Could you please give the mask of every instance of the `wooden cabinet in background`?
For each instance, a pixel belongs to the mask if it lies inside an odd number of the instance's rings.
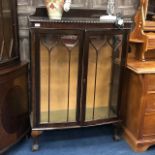
[[[135,60],[130,60],[129,59],[127,68],[125,73],[124,82],[123,104],[122,108],[123,114],[122,119],[123,117],[124,127],[124,136],[128,143],[129,143],[133,150],[140,152],[147,150],[150,146],[155,144],[155,63],[150,61],[146,62],[142,62]]]
[[[18,34],[18,27],[17,16],[17,12],[16,7],[17,9],[17,4],[16,0],[8,1],[10,0],[0,0],[0,67],[4,66],[5,68],[6,66],[7,65],[12,64],[16,62],[19,62],[19,54],[18,47],[19,49]]]
[[[18,33],[17,10],[17,4],[16,0],[0,0],[0,154],[7,150],[11,146],[16,143],[29,132],[30,128],[29,113],[28,100],[28,63],[20,63],[19,50]]]
[[[27,63],[23,63],[21,64],[15,65],[11,67],[3,69],[0,70],[0,154],[7,150],[11,146],[17,142],[27,134],[30,129],[29,113],[28,98],[28,82],[27,84],[28,78],[28,67]]]

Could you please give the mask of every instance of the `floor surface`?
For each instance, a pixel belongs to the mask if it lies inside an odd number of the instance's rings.
[[[64,130],[54,131],[47,131],[42,134],[40,138],[40,147],[39,151],[35,152],[31,152],[32,139],[23,139],[20,143],[16,145],[7,152],[6,151],[5,155],[155,155],[155,147],[151,147],[150,149],[143,153],[137,153],[133,152],[129,146],[123,139],[117,142],[112,140],[113,132],[113,128],[110,124],[110,126],[104,126],[87,128],[77,129]]]

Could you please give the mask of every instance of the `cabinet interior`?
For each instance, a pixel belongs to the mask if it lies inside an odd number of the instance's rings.
[[[40,98],[41,100],[41,122],[71,122],[76,120],[76,107],[78,74],[79,47],[79,41],[77,36],[69,36],[74,38],[75,39],[73,43],[71,44],[67,44],[68,38],[64,38],[67,36],[53,36],[45,35],[47,36],[41,38],[40,46],[41,50],[40,57],[40,82],[41,90],[40,88],[41,94]]]
[[[76,102],[82,100],[77,100],[78,96],[78,81],[79,59],[85,59],[83,58],[79,58],[80,54],[80,41],[78,35],[59,35],[45,34],[41,35],[40,44],[40,107],[40,123],[49,123],[76,122],[77,105],[82,103],[78,103]],[[118,91],[114,89],[114,84],[118,88],[119,80],[119,70],[117,75],[114,80],[113,76],[112,76],[116,69],[120,70],[120,66],[121,52],[119,45],[122,45],[116,41],[120,38],[116,36],[111,38],[106,36],[101,37],[99,36],[94,36],[89,38],[88,57],[88,68],[87,77],[86,98],[85,121],[91,121],[105,119],[109,118],[116,117],[116,110],[112,109],[112,102],[117,103],[117,101]],[[83,70],[80,74],[83,75]]]

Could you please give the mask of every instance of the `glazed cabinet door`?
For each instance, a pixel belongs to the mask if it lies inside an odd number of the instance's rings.
[[[18,36],[17,29],[17,25],[16,12],[15,7],[16,9],[16,2],[13,0],[12,1],[8,0],[0,0],[0,65],[9,62],[14,61],[19,56],[18,51],[18,45],[17,34]]]
[[[77,30],[52,30],[48,30],[39,29],[32,33],[35,39],[36,50],[32,51],[32,68],[33,68],[32,72],[34,76],[32,81],[34,84],[34,94],[37,96],[34,96],[35,103],[34,108],[35,126],[38,125],[42,126],[46,125],[57,126],[64,126],[70,124],[76,125],[78,121],[79,108],[80,104],[81,79],[82,50],[81,48],[82,38],[82,32]]]
[[[104,31],[96,30],[98,31],[87,31],[85,37],[85,43],[84,66],[83,85],[83,104],[82,102],[83,108],[82,107],[83,111],[82,121],[86,123],[92,123],[96,121],[101,122],[105,120],[110,119],[117,118],[118,112],[119,107],[118,106],[120,83],[121,71],[121,67],[123,64],[122,46],[123,36],[121,32],[119,31],[115,31],[115,33],[112,33],[104,30]]]

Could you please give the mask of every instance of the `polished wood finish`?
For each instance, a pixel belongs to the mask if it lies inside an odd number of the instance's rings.
[[[124,137],[135,152],[142,152],[147,150],[150,146],[155,144],[155,130],[154,126],[155,122],[155,85],[154,87],[155,81],[155,73],[153,69],[154,67],[154,62],[142,62],[135,60],[128,60],[128,65],[125,73],[124,84],[123,103],[124,103],[122,107],[123,114],[122,116],[124,124]]]
[[[30,132],[29,108],[28,85],[28,64],[25,62],[20,62],[19,57],[19,43],[18,38],[17,5],[17,0],[0,0],[0,153],[4,154],[4,151],[8,150],[12,145],[16,143],[27,134]]]
[[[4,152],[5,151],[11,146],[16,143],[30,131],[29,111],[28,100],[28,82],[27,84],[28,78],[28,67],[27,63],[24,63],[16,65],[4,69],[0,69],[0,140],[0,153]]]
[[[155,62],[153,61],[148,61],[142,62],[138,60],[134,59],[128,59],[127,62],[128,66],[127,67],[134,72],[138,74],[146,74],[149,73],[147,74],[151,73],[155,73]],[[149,80],[152,82],[155,80],[153,78]]]
[[[138,50],[136,50],[135,54],[137,58],[143,61],[145,61],[147,58],[146,53],[150,53],[148,52],[153,51],[154,53],[155,47],[155,43],[154,45],[155,39],[155,32],[154,34],[155,28],[155,23],[152,18],[150,21],[147,17],[148,15],[148,4],[150,5],[154,5],[150,3],[153,1],[145,0],[141,0],[141,3],[140,8],[139,8],[135,17],[135,21],[136,25],[134,29],[130,35],[130,39],[131,45],[136,46],[138,46]]]
[[[60,129],[69,128],[92,126],[96,125],[116,123],[120,122],[120,108],[121,84],[122,74],[126,64],[127,44],[128,34],[131,27],[131,21],[125,21],[125,27],[121,29],[117,28],[113,23],[104,23],[97,18],[94,18],[94,15],[98,17],[106,12],[99,10],[71,10],[68,14],[64,14],[62,20],[49,20],[45,8],[38,8],[35,15],[31,16],[29,19],[30,23],[31,45],[31,69],[32,91],[31,98],[32,96],[32,112],[33,116],[32,121],[32,127],[33,135],[39,131],[44,130]],[[32,148],[33,150],[38,149],[37,141]],[[84,18],[82,16],[84,12]],[[63,117],[60,116],[62,113]]]
[[[40,136],[42,133],[42,131],[33,131],[32,130],[31,135],[33,138]]]

